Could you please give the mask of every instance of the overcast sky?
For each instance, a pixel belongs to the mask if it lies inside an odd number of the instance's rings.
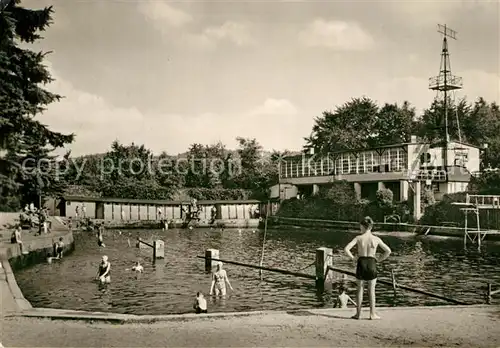
[[[368,96],[380,103],[409,101],[419,109],[427,107],[436,94],[428,88],[428,78],[439,73],[441,39],[437,31],[437,23],[445,23],[457,31],[459,40],[450,42],[452,73],[464,77],[464,88],[456,95],[473,100],[480,96],[497,103],[500,98],[499,49],[499,3],[495,1],[294,1],[201,1],[25,0],[22,5],[33,8],[53,4],[55,11],[54,22],[36,48],[53,51],[47,60],[56,81],[48,88],[67,97],[50,107],[40,119],[56,130],[76,133],[76,140],[70,147],[75,155],[107,151],[112,141],[144,144],[156,153],[163,151],[173,154],[185,151],[192,142],[207,144],[221,141],[233,149],[236,136],[256,138],[267,149],[300,149],[311,130],[314,118],[354,97]]]

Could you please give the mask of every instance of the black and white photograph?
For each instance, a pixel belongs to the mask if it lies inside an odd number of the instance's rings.
[[[0,347],[495,347],[500,347],[500,1],[491,0],[0,0]]]

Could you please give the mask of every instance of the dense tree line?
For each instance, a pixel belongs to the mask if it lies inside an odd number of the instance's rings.
[[[40,35],[51,23],[53,12],[51,6],[37,11],[20,7],[20,0],[11,0],[0,14],[0,210],[14,210],[26,203],[36,201],[39,197],[58,196],[64,192],[128,198],[172,199],[188,197],[221,199],[236,198],[263,198],[268,196],[268,188],[278,181],[277,163],[285,153],[264,151],[256,139],[237,138],[238,146],[237,150],[229,150],[222,144],[193,144],[184,155],[174,156],[165,153],[155,156],[144,145],[113,143],[107,153],[74,158],[68,153],[62,160],[53,157],[53,150],[73,142],[74,134],[63,134],[52,131],[35,118],[62,97],[49,92],[42,87],[53,80],[43,62],[47,53],[33,51],[26,45],[41,39]],[[419,116],[410,103],[378,105],[370,98],[356,98],[317,117],[310,137],[306,138],[305,149],[312,148],[321,153],[350,149],[358,149],[408,141],[413,133],[433,143],[444,138],[444,102],[436,100]],[[500,111],[498,105],[480,99],[472,103],[462,100],[457,103],[447,102],[450,136],[475,145],[489,144],[488,150],[483,152],[483,162],[486,167],[500,167]],[[500,187],[500,175],[496,172],[488,172],[475,181],[476,190],[485,191]]]
[[[193,144],[185,154],[170,157],[166,152],[156,156],[143,145],[124,145],[116,141],[112,143],[110,152],[100,155],[92,155],[69,159],[65,179],[73,193],[78,193],[84,186],[86,192],[109,197],[154,199],[185,199],[189,196],[198,199],[231,199],[266,198],[269,187],[278,182],[277,162],[281,154],[278,152],[266,153],[255,139],[237,138],[240,147],[235,151],[229,150],[221,143],[211,145]]]
[[[417,115],[414,107],[406,100],[402,105],[394,104],[386,104],[380,107],[370,99],[365,97],[354,99],[338,107],[333,111],[326,111],[320,116],[316,118],[310,137],[306,138],[306,148],[314,148],[317,152],[322,153],[345,150],[352,150],[406,142],[410,141],[411,135],[416,135],[421,139],[434,143],[442,141],[445,137],[444,104],[443,100],[435,100],[421,115]],[[483,164],[487,167],[496,168],[500,166],[500,109],[496,103],[489,103],[480,97],[475,103],[470,103],[463,99],[456,103],[450,99],[447,104],[448,118],[448,127],[451,140],[460,141],[481,147],[488,143],[488,150],[483,152]]]

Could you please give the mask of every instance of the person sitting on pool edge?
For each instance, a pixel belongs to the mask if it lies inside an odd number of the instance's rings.
[[[63,255],[63,251],[64,247],[63,237],[60,237],[58,242],[56,242],[54,246],[55,252],[54,254],[56,259],[62,259]]]
[[[217,265],[217,271],[213,273],[212,277],[212,281],[210,289],[210,294],[211,296],[214,292],[215,289],[215,296],[225,296],[226,294],[226,282],[232,292],[234,290],[231,285],[226,272],[222,267],[223,266],[222,262],[218,262]]]
[[[96,278],[97,279],[99,280],[101,284],[108,283],[110,283],[110,271],[111,265],[106,255],[104,255],[103,257],[102,255],[102,260],[99,266]]]
[[[204,296],[201,292],[198,292],[196,296],[196,298],[193,307],[195,310],[196,314],[205,313],[207,313],[207,302]]]
[[[364,281],[368,281],[370,309],[370,319],[381,319],[375,312],[375,305],[376,301],[375,294],[375,289],[377,277],[377,260],[375,257],[378,246],[382,248],[384,253],[378,262],[381,262],[388,258],[391,253],[391,249],[378,237],[372,234],[373,221],[368,215],[360,223],[360,229],[362,234],[355,237],[344,249],[345,252],[353,261],[355,258],[350,251],[356,244],[358,255],[356,271],[357,287],[357,313],[351,318],[359,319],[361,314],[363,295]]]
[[[343,309],[347,308],[348,303],[350,302],[355,306],[357,306],[350,296],[346,294],[346,290],[344,286],[340,284],[339,289],[339,294],[336,300],[335,300],[333,308],[337,308],[338,307]]]

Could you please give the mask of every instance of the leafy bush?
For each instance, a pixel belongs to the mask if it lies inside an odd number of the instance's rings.
[[[377,203],[382,207],[392,206],[394,196],[392,191],[389,189],[381,189],[376,192]]]
[[[5,197],[0,197],[0,212],[16,212],[20,210],[21,208],[21,203],[19,197],[13,196],[3,196]]]
[[[464,226],[464,214],[458,206],[451,204],[451,201],[443,200],[439,202],[429,206],[426,208],[424,214],[420,220],[420,223],[424,225],[431,225],[436,226],[441,225],[445,222],[452,222],[458,226]]]
[[[377,208],[373,209],[374,205],[363,202],[357,202],[344,204],[340,204],[336,201],[331,199],[327,199],[320,197],[311,197],[306,199],[298,200],[295,198],[282,202],[277,213],[278,216],[287,217],[317,219],[343,221],[360,221],[363,216],[370,214],[375,218],[381,215],[379,214],[373,215]]]
[[[189,197],[194,198],[200,200],[244,200],[252,198],[252,192],[248,190],[240,189],[233,189],[213,188],[214,189],[207,188],[188,188],[184,190]]]
[[[424,207],[435,204],[436,202],[436,200],[433,191],[429,189],[426,188],[421,191],[421,202],[424,206]]]
[[[407,202],[395,203],[388,203],[392,193],[390,190],[381,190],[380,197],[380,201],[371,201],[364,199],[357,201],[353,201],[340,203],[335,199],[325,198],[321,195],[315,196],[305,199],[300,200],[293,198],[282,202],[276,215],[283,217],[316,219],[342,221],[351,221],[355,222],[359,221],[365,216],[370,216],[375,222],[383,222],[386,215],[393,214],[398,214],[403,222],[407,222],[411,219],[409,206]]]
[[[115,198],[132,199],[166,200],[171,199],[173,193],[172,189],[161,186],[153,180],[123,180],[119,185],[111,184],[105,185],[102,189],[102,196],[105,197]]]
[[[466,192],[460,192],[451,194],[444,195],[442,200],[426,207],[424,214],[420,220],[420,223],[426,225],[441,225],[445,222],[452,222],[458,226],[464,226],[464,213],[461,211],[459,206],[452,204],[454,202],[466,202]],[[469,226],[471,227],[475,226],[475,219],[469,219]]]
[[[343,180],[341,181],[337,181],[332,183],[327,186],[321,187],[319,192],[318,197],[325,199],[330,199],[342,204],[354,202],[356,199],[356,195],[352,183]]]

